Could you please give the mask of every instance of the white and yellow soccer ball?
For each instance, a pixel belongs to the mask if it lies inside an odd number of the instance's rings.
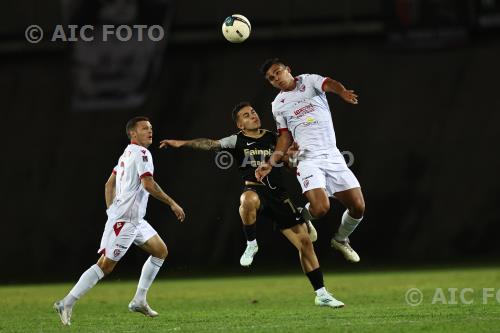
[[[251,31],[251,25],[249,20],[245,16],[238,14],[234,14],[227,17],[224,21],[222,25],[222,32],[224,36],[229,42],[236,43],[241,43],[245,41],[250,35]]]

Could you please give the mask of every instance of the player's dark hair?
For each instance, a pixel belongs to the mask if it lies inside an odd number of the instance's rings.
[[[232,111],[232,118],[235,123],[237,122],[238,116],[239,111],[243,108],[247,106],[251,106],[251,104],[250,103],[246,101],[242,101],[235,105]]]
[[[265,76],[267,72],[272,65],[277,64],[285,65],[285,64],[281,59],[277,58],[272,58],[265,60],[264,63],[263,63],[260,68],[260,72]]]
[[[137,123],[141,121],[149,121],[149,118],[144,116],[136,116],[128,121],[126,125],[126,132],[127,136],[129,139],[131,138],[130,133],[130,131],[134,130],[136,126]]]

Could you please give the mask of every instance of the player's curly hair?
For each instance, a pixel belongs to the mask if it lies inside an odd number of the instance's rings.
[[[232,118],[235,123],[237,123],[238,118],[238,114],[241,109],[247,106],[251,106],[251,103],[246,101],[242,101],[235,105],[232,111]]]
[[[265,76],[270,67],[275,64],[280,64],[284,66],[285,66],[285,64],[281,59],[277,58],[269,58],[271,59],[266,59],[260,68],[260,72]]]
[[[130,140],[130,137],[131,139],[130,132],[135,129],[137,123],[141,121],[150,121],[148,117],[142,116],[136,116],[128,121],[126,125],[126,132],[127,136]]]

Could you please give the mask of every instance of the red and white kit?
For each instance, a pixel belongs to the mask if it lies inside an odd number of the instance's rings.
[[[144,218],[146,211],[149,194],[142,186],[141,179],[146,176],[153,176],[154,171],[154,167],[151,153],[144,147],[131,143],[126,148],[118,161],[117,166],[113,169],[113,173],[116,174],[116,194],[111,206],[106,210],[108,217],[98,252],[103,254],[111,260],[118,261],[122,258],[132,243],[139,245],[143,244],[157,233]]]
[[[296,77],[296,88],[291,91],[281,91],[272,103],[272,112],[277,125],[278,131],[290,131],[295,141],[299,146],[299,163],[297,169],[297,177],[302,188],[303,192],[317,188],[325,188],[329,196],[334,196],[334,193],[361,186],[355,176],[347,166],[345,160],[336,145],[335,133],[330,110],[323,86],[326,78],[315,74],[304,74]]]

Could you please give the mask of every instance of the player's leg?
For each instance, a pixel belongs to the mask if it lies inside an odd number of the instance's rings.
[[[134,224],[121,222],[107,221],[101,242],[101,246],[98,252],[102,254],[98,261],[83,273],[77,283],[63,299],[54,304],[54,308],[59,314],[61,321],[64,325],[70,325],[72,310],[76,302],[91,289],[106,275],[110,274],[113,270],[117,263],[124,255],[134,240],[137,230]]]
[[[359,223],[363,218],[364,213],[365,209],[365,204],[361,188],[358,187],[347,190],[335,193],[335,197],[348,209],[344,213],[341,225],[336,235],[339,240],[345,240],[352,233]]]
[[[286,238],[296,247],[299,252],[299,256],[302,268],[305,274],[319,268],[319,263],[315,253],[314,248],[312,242],[309,237],[307,232],[307,228],[305,224],[301,223],[288,228],[281,231]],[[310,283],[314,286],[313,281]],[[323,284],[322,280],[320,284]]]
[[[303,193],[307,197],[308,202],[302,211],[305,220],[311,220],[323,217],[330,210],[330,204],[329,197],[326,191],[326,181],[324,172],[320,166],[318,161],[301,161],[297,168],[297,178],[301,186]]]
[[[327,180],[327,191],[333,194],[336,199],[347,208],[343,214],[340,225],[337,231],[331,241],[331,246],[341,252],[348,261],[355,262],[360,262],[359,255],[353,250],[349,243],[349,237],[359,224],[363,218],[365,208],[365,204],[362,192],[358,181],[350,169],[337,171],[333,170],[331,172],[327,171],[328,175]]]
[[[138,226],[138,232],[134,243],[150,255],[145,262],[142,269],[136,292],[132,300],[129,304],[129,311],[138,312],[150,317],[154,317],[159,316],[157,312],[151,309],[147,302],[147,293],[164,262],[168,254],[167,246],[151,225],[147,221],[143,220]]]
[[[304,208],[304,212],[303,216],[309,220],[320,218],[327,214],[330,208],[330,203],[328,195],[324,188],[314,188],[316,189],[309,190],[304,193],[308,201]]]
[[[315,300],[315,304],[321,306],[329,306],[335,308],[344,306],[344,304],[333,297],[326,289],[324,285],[323,275],[317,258],[314,249],[312,242],[308,234],[306,225],[302,223],[286,229],[281,230],[285,237],[296,247],[299,252],[299,257],[303,271],[308,278],[316,294]]]
[[[258,246],[256,238],[256,221],[257,213],[261,203],[259,196],[254,190],[246,190],[241,194],[239,211],[243,226],[244,231],[247,241],[247,245],[245,251],[240,259],[240,264],[245,267],[250,266],[253,261],[253,258],[258,250]]]

